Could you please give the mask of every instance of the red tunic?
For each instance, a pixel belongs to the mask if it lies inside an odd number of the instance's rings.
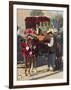
[[[32,57],[32,50],[29,50],[30,47],[28,43],[24,42],[22,42],[21,45],[22,49],[22,53],[23,57],[25,57],[26,62],[29,63],[30,61],[30,57]]]

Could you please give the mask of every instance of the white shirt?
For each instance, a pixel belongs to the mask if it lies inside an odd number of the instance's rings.
[[[53,36],[50,41],[50,43],[48,43],[48,46],[51,47],[53,46],[54,42]]]

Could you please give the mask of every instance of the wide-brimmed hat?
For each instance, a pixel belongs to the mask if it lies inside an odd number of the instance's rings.
[[[54,29],[50,28],[47,32],[47,34],[52,33],[53,34],[54,33]]]

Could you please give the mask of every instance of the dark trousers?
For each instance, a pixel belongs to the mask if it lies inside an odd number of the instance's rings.
[[[54,68],[55,67],[56,55],[55,53],[49,53],[48,56],[48,67],[50,67],[50,66]]]

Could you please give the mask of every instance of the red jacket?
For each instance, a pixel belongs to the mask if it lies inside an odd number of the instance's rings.
[[[30,48],[29,44],[25,42],[23,42],[22,44],[21,42],[22,51],[22,55],[25,57],[31,57],[32,55],[32,50],[29,50]]]

